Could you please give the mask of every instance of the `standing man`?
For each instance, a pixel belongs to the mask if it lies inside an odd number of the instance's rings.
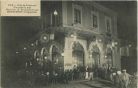
[[[86,72],[85,79],[88,79],[89,78],[88,67],[89,69],[88,65],[86,68]]]
[[[122,73],[120,77],[121,77],[121,84],[122,88],[128,88],[129,80],[130,76],[126,71],[126,69],[122,70]]]

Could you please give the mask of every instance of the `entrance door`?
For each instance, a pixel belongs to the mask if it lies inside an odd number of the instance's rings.
[[[99,52],[93,52],[92,54],[92,58],[94,61],[94,66],[97,67],[99,66],[100,62],[100,56]]]
[[[81,51],[74,50],[73,53],[73,57],[75,61],[75,64],[77,64],[77,66],[84,66],[84,53],[85,52]]]
[[[53,46],[52,49],[52,68],[53,72],[60,72],[58,71],[63,70],[64,63],[63,58],[61,55],[61,53],[57,47],[55,46]]]
[[[107,51],[107,56],[106,54],[107,58],[106,57],[107,61],[106,59],[108,66],[113,66],[112,53],[112,52],[111,48],[108,48]]]
[[[84,50],[81,44],[79,43],[74,43],[73,48],[72,57],[74,58],[75,62],[76,65],[81,67],[84,66]]]
[[[96,69],[100,64],[100,51],[98,47],[96,46],[98,45],[94,45],[91,50],[92,51],[91,56],[92,54],[92,59],[93,65]]]

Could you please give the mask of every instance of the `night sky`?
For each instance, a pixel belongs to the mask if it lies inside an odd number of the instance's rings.
[[[118,16],[117,21],[118,19],[117,23],[118,21],[117,29],[118,27],[118,34],[119,38],[123,39],[127,40],[126,39],[130,41],[136,42],[137,38],[137,2],[135,1],[107,1],[109,2],[105,1],[101,1],[96,3],[99,3],[115,11],[116,13],[117,11]]]
[[[41,31],[39,17],[2,17],[2,54],[4,57],[2,58],[5,58],[5,55],[8,59],[8,55],[15,54],[15,51],[19,49],[18,48],[32,37],[36,35],[37,34],[40,29]],[[113,10],[118,13],[118,30],[119,38],[125,39],[136,42],[137,34],[137,25],[136,20],[137,22],[136,5],[137,7],[136,2],[130,2],[132,1],[126,2],[127,1],[123,2],[121,1],[117,2],[113,2],[107,1],[109,2],[97,2],[107,7],[112,9]]]

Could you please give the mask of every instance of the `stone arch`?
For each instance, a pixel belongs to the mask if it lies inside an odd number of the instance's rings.
[[[44,46],[41,50],[41,55],[48,54],[47,48],[45,47]]]
[[[74,42],[72,45],[72,56],[74,59],[74,64],[78,65],[79,66],[84,66],[85,64],[85,51],[83,45],[78,42]]]
[[[106,52],[106,64],[109,66],[113,66],[113,52],[111,47],[107,47]]]
[[[91,42],[91,44],[89,46],[89,57],[91,60],[92,65],[95,67],[96,67],[100,66],[101,62],[100,59],[101,61],[101,52],[99,51],[101,51],[97,43],[95,42]]]
[[[49,50],[50,59],[52,62],[52,69],[51,67],[52,71],[58,71],[60,67],[61,68],[63,69],[64,67],[64,60],[61,54],[62,54],[63,50],[62,46],[58,43],[53,41],[50,45]]]
[[[52,49],[54,45],[58,50],[60,54],[61,52],[62,54],[63,49],[61,45],[58,43],[54,41],[51,43],[50,42],[49,53],[52,54]]]
[[[78,42],[74,42],[72,45],[72,49],[84,50],[83,45]]]
[[[36,58],[40,57],[40,53],[39,50],[35,50],[34,55],[35,60]]]
[[[91,51],[94,45],[95,46],[99,48],[99,53],[101,51],[100,48],[100,46],[96,43],[98,42],[91,42],[89,45],[89,49],[88,49],[91,53]]]
[[[47,48],[45,47],[44,46],[41,50],[41,54],[40,52],[42,60],[46,59],[44,60],[46,60],[49,58],[49,54]]]

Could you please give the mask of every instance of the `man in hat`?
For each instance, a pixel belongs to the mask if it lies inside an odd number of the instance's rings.
[[[127,88],[128,87],[130,75],[126,72],[126,69],[123,69],[122,72],[121,77],[120,75],[121,80],[121,84],[122,88]]]
[[[121,80],[120,75],[121,77],[121,71],[118,70],[116,73],[115,78],[115,86],[118,88],[122,87],[121,86]]]

